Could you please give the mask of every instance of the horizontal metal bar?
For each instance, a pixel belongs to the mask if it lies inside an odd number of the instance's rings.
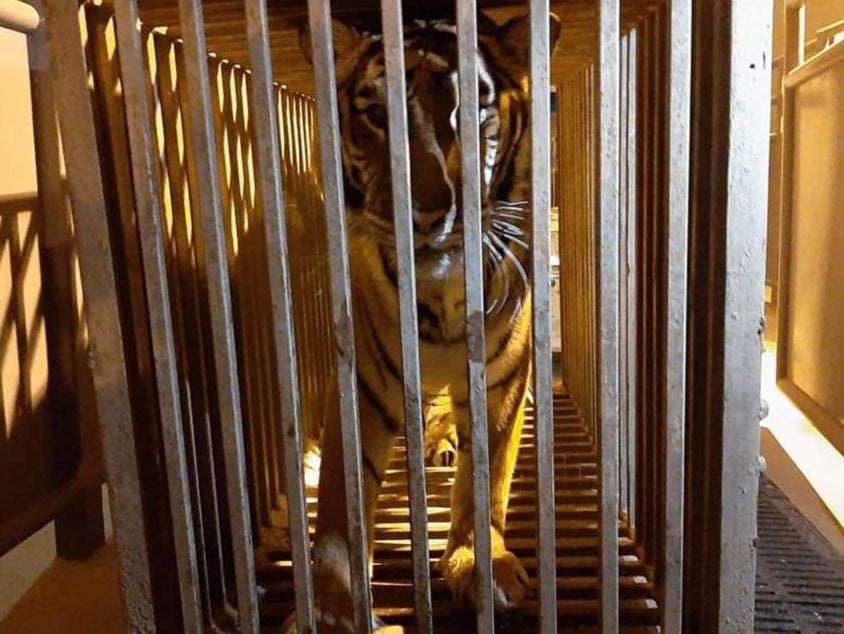
[[[256,634],[259,628],[259,620],[249,501],[246,485],[244,440],[235,346],[226,244],[224,233],[217,159],[216,141],[213,129],[208,61],[203,26],[202,4],[200,0],[180,0],[179,5],[182,38],[184,43],[184,60],[194,157],[198,182],[197,192],[202,234],[205,245],[205,262],[211,321],[211,329],[215,374],[218,391],[218,403],[222,432],[227,504],[234,562],[240,633]]]
[[[10,29],[23,34],[28,34],[33,32],[40,26],[42,19],[37,9],[30,5],[20,0],[0,0],[0,28]]]
[[[17,194],[6,194],[0,195],[0,215],[5,214],[12,214],[30,211],[37,211],[40,207],[39,192],[26,192]]]
[[[253,123],[264,221],[272,314],[272,329],[275,360],[279,375],[276,379],[279,398],[278,408],[281,414],[284,465],[294,577],[298,632],[315,631],[313,585],[310,564],[310,544],[303,468],[298,370],[294,329],[285,203],[282,188],[279,132],[270,54],[266,0],[246,0],[246,34],[249,42],[252,77],[252,107],[251,118]]]
[[[428,545],[429,541],[424,459],[424,430],[422,416],[421,383],[417,325],[414,233],[411,200],[407,114],[402,9],[401,0],[382,0],[382,16],[387,86],[393,211],[398,273],[405,423],[411,530],[411,539],[417,631],[433,633]]]
[[[340,146],[340,130],[335,78],[331,12],[330,2],[323,0],[308,0],[308,8],[320,133],[320,156],[322,164],[322,180],[328,236],[331,278],[332,316],[334,331],[334,346],[340,401],[340,423],[342,439],[352,597],[355,633],[370,634],[372,630],[369,579],[367,561],[367,530],[363,505],[360,431],[358,409],[354,333],[347,233]]]
[[[482,204],[480,175],[479,104],[477,49],[477,10],[475,0],[457,0],[458,73],[459,77],[459,121],[462,175],[462,204],[464,227],[464,261],[467,353],[471,423],[473,492],[474,506],[474,542],[477,585],[476,606],[478,632],[494,632],[493,585],[491,554],[490,477],[486,382],[484,284],[482,256]]]
[[[532,239],[532,291],[534,394],[537,474],[537,515],[539,610],[539,631],[545,634],[552,634],[557,631],[556,548],[556,527],[554,487],[554,448],[552,338],[550,280],[550,213],[550,54],[550,8],[548,0],[531,0],[530,7],[531,167],[532,176],[531,199]]]

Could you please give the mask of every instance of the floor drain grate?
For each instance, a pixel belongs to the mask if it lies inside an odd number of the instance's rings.
[[[760,483],[758,510],[758,546],[755,630],[758,634],[791,633],[809,634],[844,633],[844,560],[799,512],[771,481],[763,477]]]

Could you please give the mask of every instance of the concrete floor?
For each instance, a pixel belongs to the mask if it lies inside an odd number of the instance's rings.
[[[27,542],[0,561],[0,593],[0,615],[7,614],[0,623],[0,634],[121,634],[126,631],[120,596],[115,548],[110,540],[90,561],[79,563],[55,559],[18,600],[13,583],[25,583],[44,558],[42,533],[39,542]],[[763,360],[763,395],[770,403],[770,415],[763,423],[761,434],[761,451],[767,462],[767,474],[840,553],[844,554],[844,468],[844,457],[837,453],[774,385],[774,348],[769,346]],[[16,578],[9,565],[18,566]],[[4,601],[14,600],[14,605],[3,605]]]

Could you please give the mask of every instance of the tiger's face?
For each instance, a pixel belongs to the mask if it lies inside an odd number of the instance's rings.
[[[411,174],[411,203],[417,263],[424,263],[426,257],[441,261],[443,254],[462,248],[462,204],[461,153],[459,129],[458,48],[454,22],[440,20],[409,22],[404,31],[409,162]],[[530,174],[528,63],[529,29],[526,15],[499,26],[484,18],[479,21],[478,67],[481,180],[485,242],[498,231],[503,241],[525,233]],[[380,245],[390,246],[394,239],[385,61],[381,35],[363,35],[335,19],[333,26],[346,203],[352,230],[367,232]],[[559,20],[551,15],[552,50],[559,33]],[[303,40],[303,49],[309,52],[309,42]]]

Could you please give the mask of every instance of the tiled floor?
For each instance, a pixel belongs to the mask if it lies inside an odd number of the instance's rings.
[[[86,562],[72,562],[56,559],[35,583],[0,624],[0,634],[125,634],[126,630],[119,587],[116,553],[112,542],[108,542],[96,555]]]

